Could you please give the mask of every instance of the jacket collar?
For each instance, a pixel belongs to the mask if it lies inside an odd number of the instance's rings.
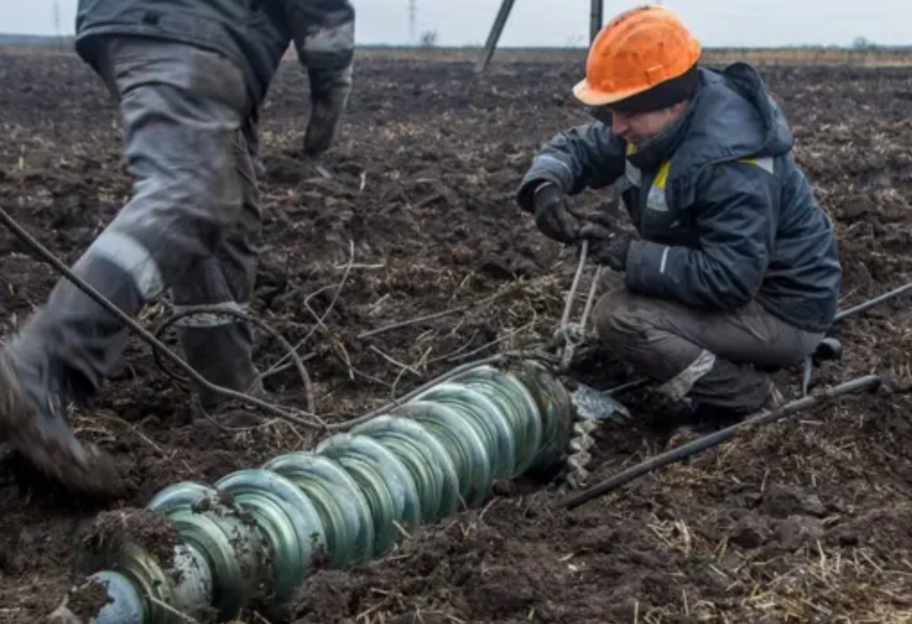
[[[647,141],[635,146],[629,144],[627,157],[631,164],[639,169],[648,171],[656,169],[664,161],[668,160],[679,146],[686,135],[694,110],[694,100],[692,99],[681,117],[658,134]]]

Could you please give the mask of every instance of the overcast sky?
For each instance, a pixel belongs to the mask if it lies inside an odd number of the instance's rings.
[[[807,44],[848,45],[859,35],[880,44],[912,44],[912,0],[704,0],[665,0],[664,4],[678,11],[700,40],[708,46],[766,46]],[[502,45],[535,46],[582,45],[587,39],[589,2],[585,0],[517,0],[501,41]],[[437,31],[439,45],[473,45],[483,43],[501,0],[414,0],[416,8],[415,32]],[[354,0],[358,11],[357,38],[361,44],[409,44],[409,0]],[[54,0],[0,0],[0,33],[55,34]],[[59,23],[62,34],[72,34],[77,0],[56,0],[59,4]],[[605,0],[605,18],[641,3],[627,0]]]

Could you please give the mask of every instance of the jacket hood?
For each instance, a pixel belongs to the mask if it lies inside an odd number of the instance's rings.
[[[794,137],[781,109],[773,100],[757,71],[747,63],[735,63],[720,71],[700,67],[700,88],[693,103],[686,133],[677,148],[669,179],[694,173],[717,162],[749,157],[777,156],[789,152],[794,145]]]

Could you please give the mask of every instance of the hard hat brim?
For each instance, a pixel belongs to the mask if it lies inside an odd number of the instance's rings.
[[[587,79],[583,79],[573,87],[573,94],[579,101],[588,106],[602,106],[618,102],[646,90],[647,89],[634,89],[621,92],[609,93],[593,88],[589,83]]]

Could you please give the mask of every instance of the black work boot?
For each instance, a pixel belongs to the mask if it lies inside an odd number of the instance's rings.
[[[658,414],[656,420],[667,435],[669,446],[678,446],[691,440],[734,425],[752,416],[776,409],[784,403],[784,398],[774,383],[770,379],[767,383],[767,394],[764,402],[756,411],[725,409],[699,402],[690,397],[686,397],[665,411]]]
[[[116,497],[124,493],[126,487],[118,474],[112,458],[92,444],[84,444],[76,438],[66,421],[66,403],[71,392],[64,368],[42,351],[31,337],[21,336],[0,352],[0,439],[7,440],[45,474],[70,489],[98,498]]]

